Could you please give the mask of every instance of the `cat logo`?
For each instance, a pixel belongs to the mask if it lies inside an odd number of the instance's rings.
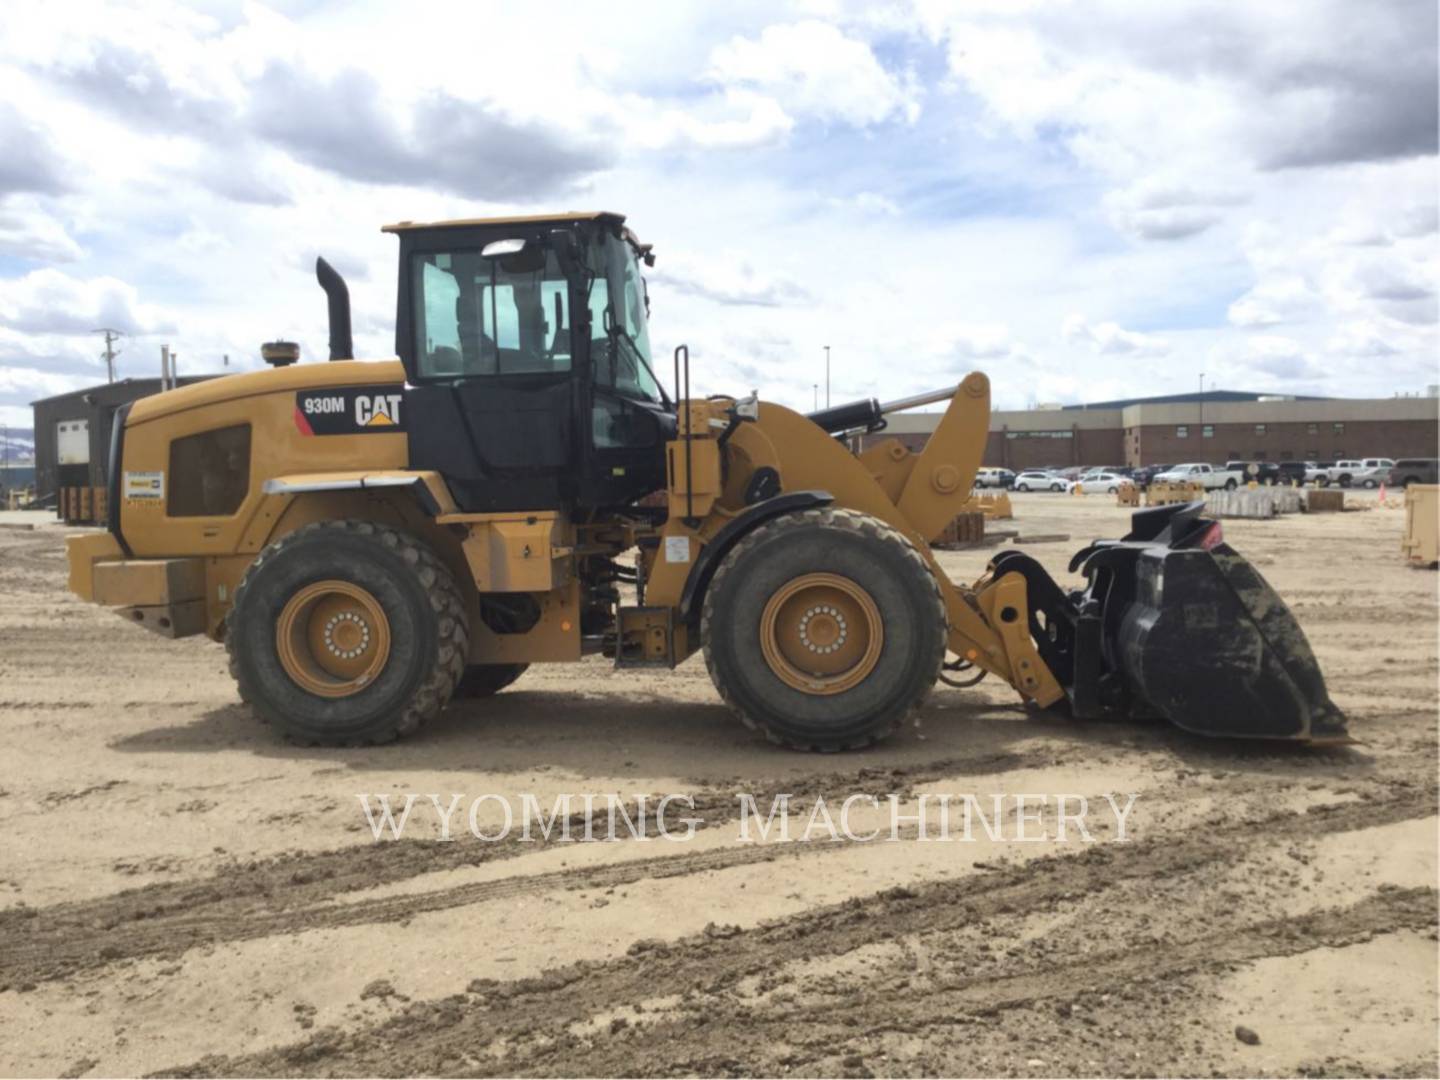
[[[402,387],[392,384],[322,390],[302,390],[297,393],[294,412],[295,425],[302,436],[316,436],[403,433],[405,429],[402,406],[404,394]]]
[[[355,418],[357,425],[364,427],[393,427],[399,425],[402,394],[357,395],[354,402]]]

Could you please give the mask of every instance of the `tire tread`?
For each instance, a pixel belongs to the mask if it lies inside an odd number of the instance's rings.
[[[367,746],[386,743],[410,734],[437,715],[450,700],[467,662],[469,636],[464,604],[452,574],[430,547],[412,534],[368,520],[341,519],[302,526],[264,548],[248,566],[237,587],[224,620],[229,669],[242,701],[265,723],[271,722],[246,688],[239,661],[235,625],[245,591],[263,566],[304,540],[329,530],[340,530],[353,535],[371,537],[401,557],[415,572],[437,617],[437,639],[436,662],[405,707],[384,729],[364,736],[338,738],[333,740],[286,738],[309,745]]]
[[[707,588],[702,608],[701,633],[707,670],[723,701],[747,727],[764,735],[769,742],[795,749],[823,752],[863,749],[882,741],[917,716],[933,686],[934,680],[927,683],[886,726],[850,740],[820,742],[792,738],[749,714],[731,693],[709,647],[710,629],[714,616],[714,599],[727,585],[727,579],[742,573],[750,551],[777,534],[811,525],[849,530],[896,549],[929,583],[937,622],[945,626],[946,619],[943,599],[934,574],[918,550],[898,529],[871,515],[843,507],[826,507],[785,514],[759,525],[740,539],[724,558]],[[945,634],[940,634],[932,667],[938,675],[945,651]]]

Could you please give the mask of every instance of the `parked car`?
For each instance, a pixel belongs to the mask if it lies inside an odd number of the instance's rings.
[[[1322,484],[1328,480],[1328,470],[1334,467],[1334,462],[1307,462],[1305,476],[1306,482]]]
[[[1207,463],[1186,463],[1175,466],[1168,470],[1153,477],[1152,481],[1179,483],[1193,482],[1201,484],[1206,490],[1223,489],[1233,490],[1246,481],[1240,470],[1218,469]]]
[[[1122,486],[1134,486],[1129,477],[1111,471],[1093,470],[1083,474],[1076,484],[1084,494],[1101,493],[1117,493]]]
[[[1390,471],[1387,481],[1389,485],[1408,488],[1412,484],[1440,484],[1440,459],[1411,458],[1398,460]]]
[[[1287,485],[1293,484],[1299,486],[1305,483],[1308,471],[1308,462],[1283,461],[1278,463],[1278,482]]]
[[[1374,488],[1387,479],[1395,464],[1394,459],[1382,458],[1368,458],[1337,461],[1333,467],[1328,470],[1326,479],[1320,482],[1337,484],[1342,487],[1357,487]]]
[[[1142,490],[1147,489],[1151,481],[1155,476],[1172,468],[1170,464],[1155,464],[1136,468],[1130,475],[1133,482]]]
[[[1279,468],[1276,463],[1264,461],[1247,462],[1243,461],[1232,461],[1225,464],[1226,471],[1236,471],[1241,477],[1241,483],[1246,484],[1253,482],[1268,486],[1275,484],[1279,478]]]
[[[1073,485],[1071,481],[1046,471],[1033,470],[1019,473],[1016,477],[1014,483],[1014,490],[1021,492],[1035,491],[1046,491],[1061,492],[1070,490]]]
[[[1015,478],[1015,473],[1007,468],[997,467],[986,467],[978,470],[974,483],[976,488],[998,488],[1007,489],[1011,487]]]

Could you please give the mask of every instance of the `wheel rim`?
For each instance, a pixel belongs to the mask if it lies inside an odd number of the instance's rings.
[[[283,608],[276,626],[276,646],[281,665],[292,680],[304,690],[322,697],[335,698],[349,696],[369,685],[384,667],[390,652],[390,629],[384,610],[368,590],[347,581],[327,580],[311,584],[293,595]]]
[[[884,632],[879,610],[868,591],[850,578],[828,573],[810,573],[791,580],[771,597],[762,613],[760,627],[762,650],[770,669],[789,686],[810,694],[825,695],[840,693],[862,682],[876,666],[883,646]]]

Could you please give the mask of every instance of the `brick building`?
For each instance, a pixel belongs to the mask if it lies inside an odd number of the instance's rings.
[[[984,464],[1014,469],[1196,462],[1222,463],[1228,460],[1323,461],[1371,456],[1432,458],[1440,454],[1440,399],[1429,397],[1373,399],[1266,399],[1259,395],[1218,391],[1204,396],[1192,395],[1059,408],[992,412]],[[864,438],[863,443],[894,436],[918,450],[938,422],[939,412],[916,412],[891,416],[888,430]]]

